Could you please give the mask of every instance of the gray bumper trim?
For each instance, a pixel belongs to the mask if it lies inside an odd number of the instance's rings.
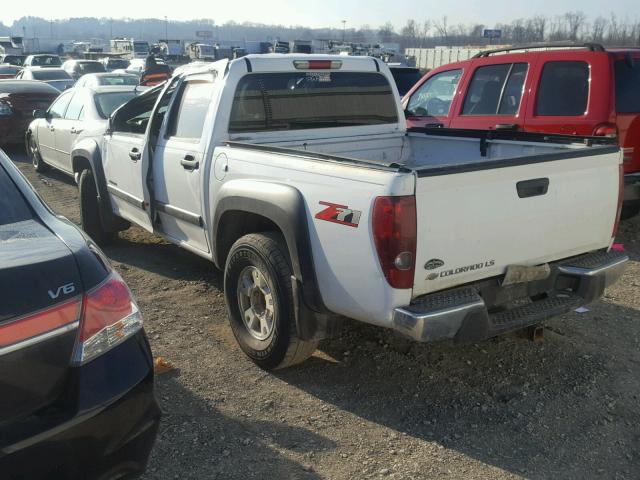
[[[417,299],[410,305],[394,309],[392,324],[393,329],[419,342],[429,342],[446,339],[476,341],[515,329],[535,324],[553,316],[568,312],[580,304],[590,303],[601,296],[606,288],[615,282],[622,274],[629,257],[623,253],[614,251],[607,252],[601,251],[551,265],[557,276],[569,276],[578,280],[576,289],[570,292],[559,290],[551,291],[549,298],[531,303],[524,307],[516,308],[507,315],[503,312],[496,315],[490,315],[483,300],[474,288],[467,287],[426,295]],[[505,316],[509,320],[505,324]]]

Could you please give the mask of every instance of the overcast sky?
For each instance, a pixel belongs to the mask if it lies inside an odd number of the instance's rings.
[[[12,0],[2,0],[0,19],[4,24],[11,24],[15,19],[28,15],[32,15],[52,19],[89,16],[123,18],[162,18],[166,15],[169,19],[186,20],[197,18],[210,18],[221,24],[231,19],[237,22],[249,21],[269,24],[300,25],[315,27],[342,27],[341,21],[346,19],[347,27],[356,28],[366,23],[375,28],[389,20],[399,29],[410,17],[421,23],[426,18],[439,18],[446,15],[450,24],[463,23],[481,23],[491,27],[497,22],[508,22],[516,18],[542,14],[552,16],[574,10],[581,10],[592,18],[614,12],[619,16],[631,20],[639,16],[638,0],[542,0],[534,1],[510,0],[332,0],[233,0],[165,0],[154,2],[144,0],[72,1],[31,0],[25,4]]]

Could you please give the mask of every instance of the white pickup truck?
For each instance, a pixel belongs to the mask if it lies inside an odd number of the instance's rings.
[[[597,299],[620,274],[628,257],[611,249],[621,202],[621,155],[617,146],[595,144],[595,139],[545,136],[512,132],[461,131],[438,129],[408,131],[389,68],[374,58],[273,54],[225,60],[189,70],[129,101],[111,116],[109,129],[101,140],[76,144],[72,163],[79,180],[83,228],[97,241],[104,242],[131,222],[211,261],[224,272],[224,288],[231,327],[243,351],[264,369],[281,368],[306,359],[344,316],[395,330],[418,341],[474,341],[533,325]]]

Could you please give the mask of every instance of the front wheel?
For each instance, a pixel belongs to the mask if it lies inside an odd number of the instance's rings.
[[[271,232],[243,236],[233,245],[227,259],[224,277],[224,292],[232,331],[241,348],[257,365],[266,370],[285,368],[303,361],[313,354],[318,344],[318,340],[304,341],[298,337],[295,324],[291,269],[288,252],[281,235]]]

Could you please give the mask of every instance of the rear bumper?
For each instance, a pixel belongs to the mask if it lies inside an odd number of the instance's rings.
[[[79,368],[75,379],[80,387],[78,397],[63,400],[64,404],[77,402],[80,407],[73,415],[65,416],[66,411],[57,413],[61,418],[44,418],[38,422],[41,427],[16,441],[0,446],[0,468],[3,480],[26,479],[46,479],[53,478],[99,480],[130,478],[143,473],[156,436],[160,418],[160,411],[153,393],[153,371],[151,357],[145,335],[141,332],[111,351]],[[122,378],[127,382],[134,381],[124,392]]]
[[[551,317],[565,313],[599,298],[607,287],[615,282],[622,274],[629,258],[623,253],[615,251],[606,252],[602,251],[585,255],[550,265],[549,289],[543,298],[491,313],[475,287],[465,287],[427,295],[417,298],[408,306],[394,309],[393,328],[403,334],[417,341],[428,342],[449,339],[460,341],[477,341],[514,330],[537,324]],[[569,284],[572,288],[564,288]]]
[[[634,173],[630,174],[626,174],[624,177],[624,200],[623,198],[625,204],[640,204],[640,173]]]

